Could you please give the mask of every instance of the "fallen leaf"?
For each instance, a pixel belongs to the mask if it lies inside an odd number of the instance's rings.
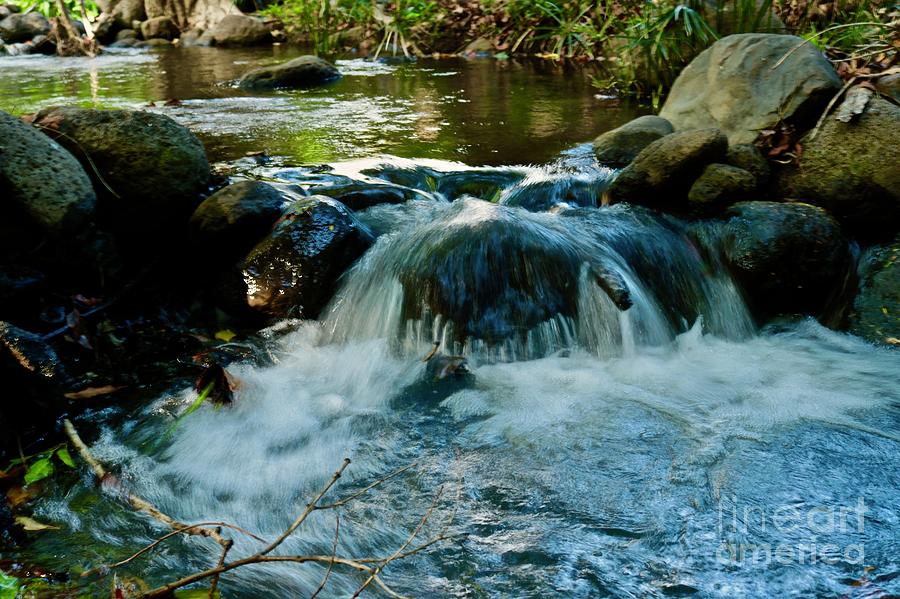
[[[34,488],[31,488],[19,486],[15,486],[8,489],[6,496],[8,504],[13,508],[18,508],[38,496]]]
[[[226,342],[230,342],[236,335],[233,331],[226,329],[218,331],[215,335],[215,338],[222,341]]]
[[[57,530],[60,527],[41,523],[29,517],[23,516],[17,516],[14,521],[25,529],[23,530],[30,531]]]
[[[125,387],[123,386],[104,385],[106,386],[94,387],[89,387],[82,390],[66,393],[63,395],[68,399],[78,400],[81,399],[89,399],[98,396],[111,394]]]

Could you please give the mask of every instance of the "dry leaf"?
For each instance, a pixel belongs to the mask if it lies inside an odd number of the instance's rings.
[[[57,530],[60,527],[41,523],[29,517],[21,516],[17,516],[14,521],[25,529],[23,530],[30,531]]]
[[[92,398],[98,396],[110,394],[124,388],[124,386],[120,386],[106,385],[107,386],[95,387],[89,387],[79,391],[65,393],[64,397],[75,400]]]

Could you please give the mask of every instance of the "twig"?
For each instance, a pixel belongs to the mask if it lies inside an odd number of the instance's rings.
[[[858,80],[856,76],[850,78],[837,94],[834,95],[818,120],[816,124],[810,133],[808,140],[813,140],[817,134],[824,121],[836,103],[853,84]]]
[[[138,551],[131,556],[116,563],[97,567],[87,570],[81,574],[81,577],[87,577],[105,570],[111,570],[127,564],[171,538],[183,533],[188,529],[176,529],[155,540]],[[191,525],[187,528],[203,527],[206,526],[224,526],[242,533],[260,542],[265,542],[262,538],[242,528],[223,522],[203,522]]]
[[[212,576],[212,578],[208,594],[208,599],[214,599],[220,576],[221,573],[217,573]],[[221,567],[224,565],[227,555],[233,544],[232,540],[228,540],[224,546],[216,567]]]
[[[827,32],[843,28],[855,26],[884,26],[884,24],[879,22],[861,22],[857,23],[851,23],[843,24],[827,28],[813,34],[805,38],[790,50],[770,68],[774,70],[777,68],[790,56],[796,51],[812,40]]]
[[[351,462],[349,458],[345,458],[340,468],[334,473],[332,477],[324,486],[312,501],[307,505],[305,510],[301,514],[284,533],[267,547],[257,554],[263,556],[267,555],[285,541],[305,520],[315,509],[316,504],[327,492],[341,476],[344,470],[348,467]]]
[[[335,534],[332,547],[332,560],[329,565],[322,580],[319,585],[310,597],[310,599],[315,599],[324,588],[326,585],[334,566],[339,538],[340,526],[340,513],[336,512],[336,517]]]
[[[213,539],[224,547],[226,542],[230,542],[222,537],[218,530],[211,528],[191,526],[178,521],[159,510],[156,506],[140,497],[129,492],[125,492],[125,497],[130,505],[135,509],[142,512],[167,525],[174,530],[180,529],[184,534],[202,536]],[[102,465],[96,460],[78,434],[70,420],[64,419],[64,426],[65,432],[83,460],[89,464],[95,475],[101,482],[110,476]]]
[[[393,472],[386,476],[375,481],[361,490],[333,503],[316,506],[315,510],[327,510],[341,507],[353,500],[365,494],[372,489],[397,476],[415,466],[415,461]]]
[[[356,599],[369,585],[387,565],[399,557],[403,552],[412,542],[422,529],[430,517],[443,493],[443,487],[441,487],[436,494],[431,505],[423,516],[418,525],[403,544],[390,556],[379,565],[372,569],[371,574],[352,596],[351,599]]]

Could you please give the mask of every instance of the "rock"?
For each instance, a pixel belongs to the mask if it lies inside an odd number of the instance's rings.
[[[144,21],[147,17],[144,6],[143,0],[118,0],[110,14],[114,20],[121,28],[126,29],[131,28],[134,21]]]
[[[319,86],[337,80],[341,75],[334,65],[320,58],[312,56],[303,56],[282,64],[258,69],[249,72],[240,79],[239,86],[244,89],[303,88]]]
[[[866,251],[860,261],[859,274],[860,285],[850,316],[850,331],[871,341],[900,347],[900,236],[896,236],[891,243],[873,247]]]
[[[570,206],[593,207],[600,205],[602,196],[609,186],[609,180],[604,178],[585,177],[576,175],[539,179],[527,178],[520,183],[503,190],[496,202],[502,205],[520,207],[533,212],[547,211],[559,206]]]
[[[763,319],[780,314],[800,313],[821,316],[832,307],[844,290],[852,262],[848,241],[843,235],[839,224],[821,208],[800,203],[742,202],[729,207],[721,232],[721,242],[726,263],[743,288],[755,313]]]
[[[742,169],[751,173],[755,178],[758,185],[763,185],[768,181],[771,174],[771,169],[768,162],[754,145],[750,144],[737,144],[729,147],[726,157],[726,162],[731,165]]]
[[[479,54],[492,52],[494,48],[494,44],[490,39],[484,38],[477,38],[469,43],[465,48],[463,52],[465,54]]]
[[[255,247],[239,266],[242,275],[246,304],[258,311],[273,317],[294,316],[304,318],[315,318],[331,297],[339,277],[374,242],[371,234],[355,217],[349,209],[332,199],[321,196],[312,196],[298,202],[276,225],[270,236]]]
[[[15,43],[28,41],[39,35],[46,35],[50,33],[51,29],[51,25],[45,17],[38,13],[34,12],[24,14],[16,13],[11,15],[0,21],[0,39],[7,43]]]
[[[9,323],[0,321],[0,369],[5,370],[12,365],[42,379],[60,382],[65,381],[65,374],[60,362],[54,350],[39,336],[14,326]]]
[[[0,265],[0,311],[0,318],[8,317],[10,311],[15,310],[24,305],[32,305],[44,285],[45,277],[43,273],[27,266],[6,264],[8,265]]]
[[[720,39],[691,62],[677,78],[659,115],[669,120],[678,131],[716,126],[725,133],[732,144],[753,143],[761,130],[770,129],[783,120],[802,132],[813,125],[831,98],[841,87],[841,82],[828,60],[814,46],[795,36],[771,34],[737,34]],[[780,66],[774,67],[787,53],[791,53]]]
[[[114,48],[125,48],[140,47],[146,45],[146,42],[139,40],[135,38],[124,38],[126,39],[119,40],[109,44],[109,47]]]
[[[261,20],[245,15],[234,14],[226,16],[209,31],[216,46],[246,46],[267,43],[271,42],[271,32]]]
[[[136,40],[138,35],[137,31],[130,29],[122,29],[116,34],[115,39],[117,42],[129,39],[133,39]]]
[[[465,195],[491,201],[499,198],[502,191],[522,181],[526,177],[522,172],[514,170],[487,169],[483,170],[475,169],[471,170],[445,173],[441,173],[437,179],[436,190],[451,201]]]
[[[195,208],[210,176],[209,166],[202,143],[188,129],[166,116],[149,112],[122,110],[101,110],[72,107],[52,107],[39,111],[33,121],[72,152],[82,163],[94,182],[98,195],[100,211],[112,230],[120,234],[150,231],[183,215],[185,219]]]
[[[900,103],[900,73],[896,73],[881,77],[876,80],[876,88],[878,92],[888,97],[893,99],[895,103]]]
[[[594,151],[600,163],[615,168],[625,167],[634,160],[638,153],[655,140],[670,134],[674,131],[672,125],[665,119],[651,115],[646,115],[633,120],[615,129],[606,132],[597,137],[593,143]]]
[[[115,35],[119,28],[113,16],[106,12],[102,12],[93,24],[93,28],[96,39],[103,44],[107,44],[115,41]]]
[[[876,238],[893,235],[900,224],[900,145],[897,140],[900,129],[900,107],[878,96],[871,98],[865,111],[849,123],[838,122],[831,114],[825,121],[814,139],[802,141],[804,149],[798,166],[786,166],[778,170],[773,186],[775,193],[782,197],[796,198],[827,209],[851,232],[861,237]]]
[[[620,172],[609,188],[610,203],[627,202],[678,210],[692,184],[708,164],[723,160],[728,148],[726,136],[716,128],[675,133],[661,138],[651,143],[639,153],[632,163]]]
[[[80,164],[66,149],[33,127],[8,114],[0,112],[0,189],[3,203],[10,202],[27,215],[44,233],[56,238],[70,235],[82,229],[92,220],[95,209],[96,197],[89,178]]]
[[[205,0],[201,2],[185,2],[181,0],[143,0],[147,18],[167,16],[172,19],[182,32],[195,28],[210,29],[228,15],[242,14],[232,0]]]
[[[692,208],[701,211],[720,208],[739,201],[750,199],[750,197],[757,188],[757,179],[749,171],[730,165],[714,163],[707,166],[699,178],[694,182],[688,194],[688,200]]]
[[[166,46],[170,46],[173,42],[168,39],[158,38],[153,38],[148,40],[140,41],[136,45],[152,47]]]
[[[282,215],[285,205],[295,199],[286,195],[271,185],[256,181],[241,181],[221,189],[202,202],[190,219],[193,239],[217,260],[232,262],[244,256],[270,232],[274,224]]]
[[[410,189],[389,185],[368,184],[354,183],[346,185],[314,187],[309,190],[311,195],[324,195],[337,200],[352,210],[359,211],[380,204],[398,204],[407,201],[414,193]]]
[[[167,16],[151,18],[141,23],[141,31],[142,37],[146,40],[156,39],[173,40],[180,36],[180,31],[173,21]]]
[[[49,37],[45,35],[38,35],[31,42],[32,49],[31,53],[35,54],[52,55],[56,54],[57,47],[55,42]]]
[[[204,29],[196,28],[183,33],[182,34],[179,40],[181,45],[186,47],[203,45],[199,43],[204,35]]]
[[[13,14],[6,5],[0,5],[0,21],[1,21],[12,14]]]

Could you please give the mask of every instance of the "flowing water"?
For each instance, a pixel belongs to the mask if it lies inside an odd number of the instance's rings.
[[[205,407],[171,427],[197,395],[180,389],[133,409],[111,408],[87,415],[80,424],[97,432],[92,451],[120,471],[123,485],[185,522],[225,520],[269,540],[286,528],[346,456],[353,462],[329,496],[343,497],[404,466],[415,465],[341,508],[337,552],[340,556],[385,558],[444,532],[452,538],[387,566],[382,578],[403,595],[431,597],[773,596],[880,597],[900,593],[900,468],[896,459],[900,445],[900,354],[824,328],[813,320],[791,320],[756,328],[739,289],[708,248],[694,242],[687,224],[636,208],[594,205],[613,173],[593,163],[589,147],[574,145],[595,133],[548,122],[551,133],[538,144],[540,118],[525,132],[505,120],[502,98],[480,86],[484,126],[474,125],[472,114],[417,100],[481,75],[519,83],[532,103],[544,95],[561,106],[561,123],[578,120],[577,105],[596,113],[600,101],[567,78],[487,64],[378,66],[350,60],[344,86],[309,94],[246,98],[232,91],[184,102],[173,114],[203,132],[221,159],[238,158],[255,140],[276,158],[235,162],[246,174],[310,187],[339,181],[389,181],[415,188],[416,198],[401,205],[376,206],[357,215],[378,237],[375,245],[342,280],[340,290],[318,322],[286,321],[264,332],[257,360],[229,367],[241,382],[232,408]],[[86,474],[82,480],[53,489],[36,507],[35,518],[61,527],[40,535],[22,557],[59,570],[115,562],[166,531],[122,505],[113,492],[98,494]],[[266,564],[223,575],[220,587],[229,598],[310,596],[326,573],[326,565]],[[217,545],[206,540],[174,539],[120,570],[153,586],[214,564]],[[278,551],[330,555],[335,537],[335,512],[315,512]],[[238,110],[241,102],[251,103],[289,133],[260,136],[254,115],[236,123],[215,110]],[[338,566],[320,596],[349,597],[365,578]],[[326,130],[327,157],[292,151],[288,138]],[[445,112],[432,144],[417,136],[424,105]],[[261,544],[238,532],[232,556],[251,554]],[[122,58],[130,69],[161,58],[136,54]],[[382,81],[386,90],[362,92],[357,79]],[[103,102],[129,104],[127,92],[110,90]],[[356,93],[375,111],[353,113]],[[435,376],[465,358],[467,371]],[[117,56],[99,72],[123,74]],[[56,98],[29,99],[29,109]],[[328,170],[300,163],[330,161]],[[405,545],[426,514],[423,531]],[[474,193],[487,180],[494,193]],[[578,94],[553,87],[578,86]]]

